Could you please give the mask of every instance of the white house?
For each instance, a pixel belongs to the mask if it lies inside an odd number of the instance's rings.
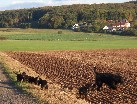
[[[112,25],[113,29],[114,27],[117,28],[124,28],[122,29],[129,28],[130,27],[130,23],[126,20],[122,20],[124,21],[117,22]]]
[[[106,30],[110,32],[112,31],[123,30],[124,30],[130,27],[130,23],[125,19],[119,22],[117,21],[110,21],[108,22],[113,23],[111,27],[110,26],[106,26],[102,29],[105,30]]]
[[[106,26],[102,29],[104,30],[108,30],[109,28],[110,27]]]
[[[111,26],[106,26],[102,29],[110,32],[113,30]]]
[[[79,24],[74,24],[72,27],[72,29],[76,29],[79,28]]]

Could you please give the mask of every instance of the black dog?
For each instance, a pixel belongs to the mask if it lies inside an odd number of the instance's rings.
[[[17,81],[22,82],[24,77],[23,76],[22,74],[16,74],[17,76]]]
[[[37,83],[39,83],[37,84],[41,86],[41,89],[48,89],[48,85],[46,84],[49,83],[45,80],[42,80],[40,77]]]
[[[24,72],[19,74],[18,73],[14,73],[17,75],[17,81],[21,82],[24,81],[24,76],[27,74]]]
[[[87,93],[91,85],[92,84],[88,83],[84,85],[78,89],[80,97],[82,96],[80,95],[84,95],[86,99],[87,95]]]
[[[119,75],[114,74],[110,73],[100,73],[96,72],[96,67],[93,68],[95,75],[95,85],[94,83],[93,87],[97,85],[97,90],[99,91],[102,86],[103,82],[104,83],[109,86],[110,89],[116,90],[117,89],[116,85],[119,83],[123,83],[122,77]]]
[[[28,82],[32,84],[33,83],[37,85],[38,83],[38,77],[34,77],[30,76],[28,78]]]

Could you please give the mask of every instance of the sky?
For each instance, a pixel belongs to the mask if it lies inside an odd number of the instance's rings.
[[[86,4],[101,3],[120,3],[130,1],[128,0],[0,0],[0,7],[4,7],[12,5],[18,4],[22,3],[20,4],[25,3],[40,3],[45,5],[46,6],[58,6],[63,5],[78,4]]]

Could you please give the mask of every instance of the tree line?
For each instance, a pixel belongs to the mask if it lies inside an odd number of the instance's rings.
[[[68,29],[72,27],[75,23],[82,23],[87,22],[85,23],[90,24],[92,25],[88,25],[82,30],[84,31],[97,32],[101,32],[103,27],[109,23],[105,22],[108,20],[118,20],[127,19],[131,24],[133,30],[136,29],[137,29],[137,3],[132,3],[128,2],[130,3],[121,3],[95,4],[87,5],[89,4],[76,4],[72,5],[54,6],[50,6],[35,8],[28,9],[12,10],[1,11],[0,14],[0,28],[40,28],[59,29]]]

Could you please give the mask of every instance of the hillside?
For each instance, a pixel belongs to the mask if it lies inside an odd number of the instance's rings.
[[[92,5],[84,4],[65,5],[61,6],[48,6],[36,8],[27,9],[13,10],[9,10],[1,12],[0,13],[0,27],[6,27],[25,28],[49,28],[56,29],[60,28],[63,29],[67,29],[71,27],[76,23],[82,23],[86,22],[87,23],[92,24],[92,28],[91,26],[93,32],[98,32],[108,23],[105,21],[109,20],[122,21],[120,20],[126,19],[130,22],[132,27],[135,28],[137,27],[137,4],[135,3],[112,3],[110,4],[90,4]],[[88,31],[89,28],[86,28],[83,30]]]

